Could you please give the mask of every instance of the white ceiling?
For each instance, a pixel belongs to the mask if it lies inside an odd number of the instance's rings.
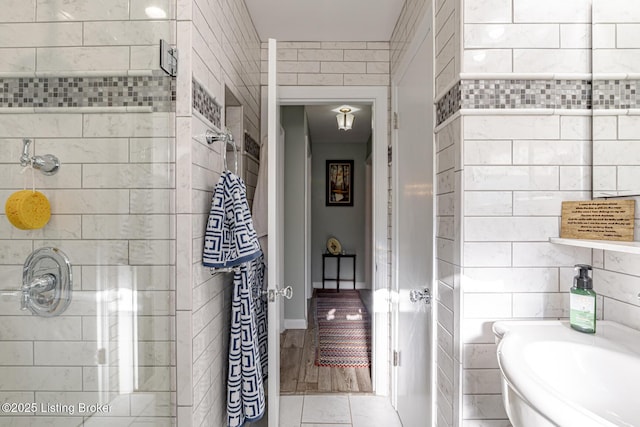
[[[283,41],[389,41],[405,0],[245,0],[254,24],[262,41],[272,38]]]
[[[331,110],[333,110],[344,104],[333,104],[329,105],[317,105],[305,106],[305,110],[307,114],[310,138],[313,143],[366,143],[371,133],[372,124],[371,119],[371,105],[360,105],[348,104],[352,107],[359,109],[358,111],[353,111],[355,118],[353,127],[350,131],[339,130],[337,125],[336,112]]]

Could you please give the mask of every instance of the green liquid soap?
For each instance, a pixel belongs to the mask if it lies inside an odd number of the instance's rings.
[[[572,328],[578,331],[586,333],[596,333],[596,292],[593,290],[592,279],[589,275],[589,271],[592,271],[592,266],[579,264],[575,266],[579,273],[574,278],[574,285],[570,290],[570,324]]]

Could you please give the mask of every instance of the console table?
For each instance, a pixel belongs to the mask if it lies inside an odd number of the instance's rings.
[[[341,279],[344,281],[349,281],[353,282],[353,289],[356,289],[356,254],[339,254],[335,255],[328,253],[322,253],[322,282],[323,290],[325,287],[325,281],[336,281],[337,291],[338,293],[340,289],[340,282],[341,280],[340,275],[341,263],[342,259],[346,258],[350,258],[352,261],[353,270],[352,271],[352,275],[350,279]],[[335,258],[336,260],[337,270],[335,278],[330,277],[326,277],[325,267],[327,258]]]

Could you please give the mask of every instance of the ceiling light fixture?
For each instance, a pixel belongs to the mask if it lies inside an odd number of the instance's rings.
[[[338,124],[338,128],[341,130],[351,130],[355,119],[355,116],[351,113],[352,109],[346,106],[339,109],[340,113],[336,116]]]

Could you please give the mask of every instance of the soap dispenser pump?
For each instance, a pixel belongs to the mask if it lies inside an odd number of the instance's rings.
[[[593,290],[592,278],[588,275],[592,269],[590,265],[579,264],[574,266],[578,270],[578,274],[574,278],[574,284],[570,291],[570,323],[572,328],[581,332],[588,333],[596,333],[596,294]]]

